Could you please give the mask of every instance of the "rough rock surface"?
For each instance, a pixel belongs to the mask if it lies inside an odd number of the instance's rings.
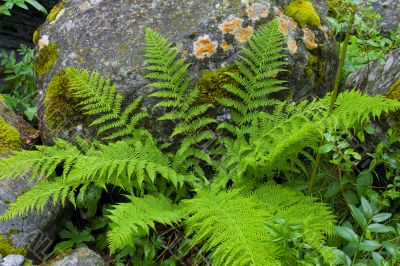
[[[87,248],[81,248],[74,250],[70,253],[65,255],[63,258],[57,259],[45,265],[54,266],[67,266],[65,265],[72,266],[106,266],[108,265],[98,254],[91,250]]]
[[[3,48],[12,50],[20,47],[20,44],[24,44],[32,47],[32,36],[37,27],[45,21],[46,15],[36,10],[31,6],[30,6],[29,10],[26,10],[16,7],[12,10],[12,16],[0,15],[0,49]],[[49,11],[59,0],[37,0]]]
[[[399,25],[400,21],[400,15],[399,17],[400,9],[400,0],[388,0],[384,1],[378,1],[373,4],[374,8],[377,13],[381,14],[382,18],[382,22],[384,22],[384,24],[381,28],[383,33],[388,34],[392,29],[392,31],[396,31]]]
[[[345,87],[349,89],[357,89],[368,93],[373,95],[380,94],[386,95],[388,91],[399,78],[400,80],[400,48],[392,51],[385,56],[383,61],[378,60],[370,63],[364,66],[360,69],[348,77]]]
[[[14,245],[16,246],[25,248],[28,253],[28,257],[35,261],[40,261],[46,253],[48,251],[62,226],[65,219],[65,214],[61,207],[48,204],[45,207],[43,213],[30,213],[21,218],[12,219],[0,222],[0,233],[4,239],[11,239]],[[28,184],[29,177],[27,176],[18,180],[12,179],[13,180],[6,179],[0,180],[0,215],[5,212],[11,202],[15,202],[16,198],[31,187],[31,184]]]
[[[3,258],[0,258],[0,266],[22,266],[25,260],[24,256],[16,254],[7,255],[7,256]]]
[[[5,121],[16,129],[17,129],[21,136],[22,140],[22,144],[23,148],[28,149],[32,148],[35,143],[39,140],[39,132],[33,128],[30,124],[21,117],[16,114],[10,109],[8,108],[4,102],[0,99],[0,117],[1,117],[6,120]]]
[[[60,122],[61,126],[50,130],[44,118],[44,100],[47,87],[53,76],[67,66],[83,69],[96,70],[116,83],[127,101],[146,94],[143,65],[144,30],[148,27],[161,33],[174,43],[191,64],[191,71],[195,78],[200,78],[204,70],[215,70],[222,66],[231,64],[238,54],[239,48],[258,26],[277,17],[280,21],[280,30],[284,34],[287,47],[287,67],[289,71],[282,78],[287,80],[295,99],[325,94],[331,87],[337,67],[337,50],[334,38],[326,25],[323,8],[315,8],[321,14],[322,26],[300,28],[294,20],[284,15],[283,10],[289,1],[278,1],[281,6],[274,6],[273,2],[258,0],[247,4],[239,0],[207,0],[203,1],[191,0],[186,1],[160,0],[126,1],[118,0],[66,0],[64,8],[53,23],[46,22],[43,26],[39,37],[39,43],[57,43],[59,57],[48,74],[37,78],[37,82],[40,92],[38,111],[42,141],[49,143],[54,136],[72,139],[79,132],[85,135],[85,129],[82,125]],[[204,51],[195,49],[207,40],[210,50]],[[232,25],[234,33],[225,33]]]

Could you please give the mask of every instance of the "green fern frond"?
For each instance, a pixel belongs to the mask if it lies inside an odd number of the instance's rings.
[[[65,72],[68,77],[70,88],[76,98],[80,100],[79,107],[88,115],[95,115],[97,118],[92,122],[91,126],[99,126],[98,134],[105,135],[110,132],[108,136],[103,137],[104,140],[113,140],[125,137],[131,137],[138,131],[137,126],[140,121],[149,115],[145,112],[134,113],[138,108],[141,101],[139,97],[122,111],[122,96],[117,93],[116,85],[110,83],[110,79],[105,79],[96,72],[90,74],[86,71],[80,71],[70,67],[65,69]]]
[[[145,77],[151,81],[146,87],[157,90],[148,96],[157,98],[159,101],[153,108],[164,108],[163,113],[158,119],[160,121],[173,121],[176,125],[170,137],[181,137],[176,142],[181,143],[177,157],[173,160],[181,162],[187,160],[193,162],[192,159],[197,158],[211,164],[211,159],[201,150],[201,144],[209,140],[215,135],[207,128],[216,122],[216,120],[207,116],[207,112],[213,107],[211,104],[198,104],[197,102],[200,92],[198,87],[191,88],[192,79],[188,78],[189,67],[184,58],[178,58],[179,52],[172,48],[172,44],[160,34],[150,29],[146,29],[146,48],[145,61],[149,64],[146,67],[148,73]],[[184,164],[189,167],[190,164]]]
[[[79,148],[62,139],[55,139],[54,142],[55,145],[51,147],[43,146],[37,146],[35,151],[29,151],[25,150],[17,151],[11,156],[7,158],[0,158],[0,179],[11,178],[16,179],[24,177],[28,172],[33,179],[36,175],[39,178],[47,178],[52,174],[57,166],[63,163],[66,167],[67,170],[72,163],[82,154]]]
[[[33,211],[38,212],[42,212],[49,201],[52,197],[52,204],[55,205],[60,202],[62,206],[64,206],[65,200],[68,199],[74,204],[75,200],[75,195],[74,190],[81,184],[65,183],[60,179],[62,178],[58,178],[52,181],[47,181],[39,182],[32,187],[32,188],[22,195],[18,197],[16,202],[10,204],[10,206],[5,213],[0,216],[0,220],[4,221],[5,220],[17,217],[21,217],[28,213]]]
[[[201,253],[206,253],[212,250],[211,259],[215,265],[281,265],[278,261],[274,259],[273,250],[273,245],[268,243],[270,239],[265,228],[265,223],[268,213],[262,209],[260,204],[250,198],[241,196],[240,190],[232,190],[225,192],[218,192],[208,189],[196,191],[197,195],[192,199],[184,201],[183,206],[187,219],[185,220],[187,236],[192,236],[192,246],[202,243]]]
[[[182,217],[181,211],[165,197],[160,194],[156,196],[147,195],[142,198],[131,196],[127,196],[129,203],[121,203],[113,206],[113,209],[109,210],[110,215],[107,215],[111,222],[110,226],[111,230],[108,231],[107,236],[110,249],[112,253],[125,247],[131,244],[134,238],[139,236],[148,235],[150,229],[155,229],[155,222],[167,225],[171,225],[180,221]]]
[[[225,90],[234,95],[236,97],[219,99],[220,104],[231,109],[233,122],[239,126],[251,124],[257,118],[259,113],[267,107],[273,107],[281,102],[276,99],[268,99],[268,97],[275,93],[285,89],[281,84],[284,82],[276,79],[277,74],[281,71],[284,64],[283,59],[283,37],[278,28],[278,21],[275,20],[260,27],[248,42],[248,47],[243,47],[242,50],[243,55],[235,63],[239,71],[236,73],[227,73],[239,86],[228,84],[224,86]]]

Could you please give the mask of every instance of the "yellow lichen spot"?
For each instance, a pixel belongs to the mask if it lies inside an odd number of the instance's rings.
[[[288,49],[290,54],[293,55],[297,53],[297,49],[298,49],[297,43],[293,38],[289,38],[287,42]]]
[[[220,47],[221,45],[221,47],[225,52],[233,48],[231,44],[227,43],[225,40],[221,43]]]
[[[304,44],[305,44],[307,49],[310,50],[312,50],[318,48],[318,45],[315,40],[315,34],[308,28],[304,28],[303,31],[304,34],[302,39]]]
[[[88,1],[83,2],[80,6],[79,4],[79,10],[82,12],[84,12],[90,9],[90,2]]]
[[[50,128],[55,129],[62,125],[66,122],[70,123],[78,122],[84,118],[81,112],[77,110],[76,106],[78,103],[73,97],[71,93],[69,84],[70,84],[68,76],[65,73],[65,71],[61,71],[53,77],[47,88],[44,102],[45,108],[45,119],[47,123]]]
[[[19,132],[15,128],[10,125],[0,116],[0,154],[3,154],[9,152],[10,150],[14,150],[19,148],[21,144],[21,137]]]
[[[64,7],[64,1],[61,1],[61,2],[57,4],[52,8],[47,17],[47,21],[51,22],[55,21],[57,17],[60,12]]]
[[[253,27],[249,26],[246,28],[242,28],[236,36],[235,34],[235,39],[241,43],[245,42],[250,39],[254,32]]]
[[[313,6],[309,1],[305,0],[295,0],[292,2],[286,7],[285,12],[286,15],[291,17],[302,27],[308,26],[313,27],[317,27],[321,25],[320,17],[318,15],[315,10]]]
[[[266,4],[255,3],[251,5],[249,5],[246,9],[247,16],[248,16],[250,20],[254,21],[254,22],[259,20],[260,19],[268,17],[270,8],[270,5],[267,1]]]
[[[39,50],[43,48],[49,44],[49,37],[48,35],[44,35],[38,42]]]
[[[297,23],[291,18],[284,15],[283,15],[278,18],[279,25],[279,31],[285,36],[287,36],[289,34],[290,30],[294,30],[297,29]]]
[[[216,41],[212,41],[209,36],[210,35],[203,35],[205,36],[200,36],[196,42],[194,42],[194,45],[193,52],[196,57],[202,59],[206,57],[210,57],[216,52],[218,44]]]
[[[219,25],[219,27],[220,31],[224,34],[228,33],[234,35],[236,35],[238,31],[240,31],[242,28],[243,19],[237,18],[238,17],[233,17],[225,21]]]

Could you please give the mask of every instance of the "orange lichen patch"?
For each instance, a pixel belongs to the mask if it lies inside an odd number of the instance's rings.
[[[233,48],[231,44],[228,44],[225,40],[221,43],[220,47],[221,45],[221,48],[225,51],[227,51]]]
[[[298,49],[297,43],[293,38],[289,38],[287,42],[288,49],[291,55],[293,55],[297,53],[297,49]]]
[[[284,13],[277,7],[275,7],[273,8],[276,15],[280,17],[284,16]]]
[[[233,17],[225,21],[219,25],[219,27],[220,31],[224,34],[228,33],[231,34],[236,35],[236,34],[242,27],[243,19],[237,18],[238,17]]]
[[[327,25],[323,25],[318,27],[324,34],[325,39],[328,40],[329,40],[329,29]]]
[[[256,3],[251,5],[246,8],[246,13],[250,20],[255,21],[259,20],[259,19],[268,17],[270,8],[270,5],[267,1],[267,3],[263,5],[264,4]]]
[[[308,50],[312,50],[318,48],[318,45],[315,40],[315,34],[308,28],[304,28],[303,31],[304,35],[303,37],[303,41],[306,46],[306,47]]]
[[[196,42],[194,42],[194,55],[198,58],[202,59],[206,57],[210,57],[215,53],[217,49],[218,43],[214,41],[212,41],[208,35],[203,35],[205,36],[200,36]]]
[[[253,27],[249,26],[246,28],[242,28],[239,32],[239,34],[235,35],[235,39],[241,43],[245,42],[249,39],[250,39],[254,32]]]
[[[49,44],[49,37],[48,35],[44,35],[38,42],[39,50],[43,48]]]
[[[290,30],[295,30],[297,27],[297,23],[291,18],[284,15],[280,16],[279,17],[279,29],[281,33],[285,36],[287,36],[288,35]]]

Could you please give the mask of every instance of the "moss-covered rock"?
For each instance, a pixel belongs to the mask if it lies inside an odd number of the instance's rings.
[[[16,129],[10,125],[0,116],[0,153],[5,153],[9,151],[10,150],[18,149],[20,147],[21,143],[21,138],[20,134],[17,129]]]
[[[35,59],[34,64],[34,69],[36,73],[40,76],[42,76],[48,73],[49,72],[56,61],[58,57],[58,45],[55,43],[51,43],[39,50],[39,53]]]
[[[235,66],[229,66],[225,67],[222,67],[216,70],[212,71],[204,71],[201,77],[198,82],[200,90],[200,101],[204,103],[208,103],[217,104],[217,100],[223,98],[229,97],[228,92],[223,88],[224,84],[233,84],[233,85],[237,84],[230,76],[225,73],[229,72],[233,72],[233,73],[238,71]]]
[[[38,43],[40,32],[39,28],[35,30],[32,37],[32,42],[36,45]]]
[[[313,6],[312,3],[306,0],[295,0],[292,2],[286,7],[285,12],[286,15],[293,18],[301,27],[309,26],[312,27],[317,27],[321,25],[320,17],[318,15],[315,11]]]
[[[59,13],[64,7],[64,1],[61,1],[61,2],[57,4],[52,8],[47,17],[47,21],[52,22],[54,21]]]
[[[74,121],[78,122],[80,119],[84,119],[82,113],[78,111],[78,108],[76,107],[77,103],[72,96],[69,86],[69,78],[65,75],[65,71],[62,71],[55,75],[48,86],[46,93],[44,104],[45,104],[45,119],[50,128],[54,129],[60,126],[64,121],[68,120],[69,123]]]
[[[25,248],[19,247],[14,246],[14,245],[11,239],[9,238],[5,239],[0,233],[0,255],[4,256],[3,257],[8,255],[11,254],[20,254],[24,256],[28,253],[27,252]]]

